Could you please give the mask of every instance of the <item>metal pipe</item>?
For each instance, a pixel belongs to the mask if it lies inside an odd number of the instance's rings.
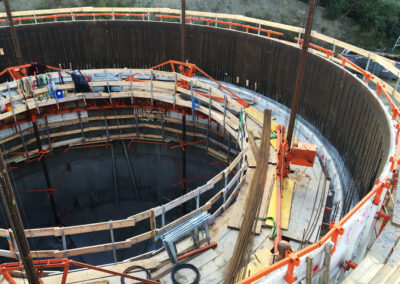
[[[133,104],[133,79],[132,70],[130,70],[130,92],[131,100],[131,104]]]
[[[9,2],[8,0],[4,0],[4,5],[7,15],[8,23],[9,23],[11,39],[13,44],[16,57],[17,61],[17,65],[23,65],[22,57],[21,55],[19,43],[14,25],[13,23],[12,16],[10,9]]]
[[[228,165],[230,161],[229,161],[231,149],[231,135],[229,132],[229,140],[228,144],[227,159],[227,160]]]
[[[10,180],[7,170],[2,151],[0,149],[0,181],[1,187],[0,191],[1,197],[3,204],[3,208],[5,209],[9,223],[12,229],[12,233],[18,249],[29,283],[34,284],[39,284],[38,276],[34,267],[32,258],[28,242],[25,233],[17,202],[16,201]]]
[[[133,172],[129,157],[126,146],[125,141],[122,140],[121,142],[122,142],[124,152],[127,162],[127,164],[131,180],[133,186],[136,194],[136,199],[139,200],[139,195],[137,186],[135,178]]]
[[[115,241],[113,230],[112,222],[111,219],[109,223],[110,225],[110,234],[112,245],[113,255],[114,261],[116,264],[117,260],[117,255]]]
[[[311,0],[309,6],[307,19],[304,37],[300,59],[297,72],[296,81],[293,98],[290,117],[289,122],[287,137],[289,147],[291,147],[292,137],[293,137],[294,127],[299,100],[301,89],[302,91],[303,82],[305,71],[307,57],[308,53],[308,49],[310,41],[313,22],[314,13],[317,1],[318,0]]]
[[[48,172],[46,162],[46,157],[44,156],[40,159],[42,167],[43,172],[45,177],[46,185],[48,189],[48,195],[49,193],[51,205],[56,225],[61,225],[61,221],[58,215],[55,201],[54,196],[54,192],[50,191],[49,189],[52,188],[49,175]],[[39,152],[43,150],[37,125],[35,121],[33,121],[37,119],[32,117],[32,121],[36,142]]]
[[[153,105],[153,71],[151,68],[150,73],[150,89],[151,101],[151,105]]]
[[[210,86],[208,93],[209,98],[208,113],[208,118],[207,133],[206,148],[206,152],[208,152],[209,140],[209,133],[211,122],[211,88]]]
[[[65,259],[67,256],[66,252],[67,248],[66,239],[63,229],[60,229],[60,232],[62,239],[63,253]]]
[[[138,120],[138,110],[139,109],[135,108],[135,114],[136,130],[136,136],[138,139],[139,135],[139,131]]]
[[[124,140],[121,140],[125,157],[126,159],[129,172],[131,181],[135,191],[136,195],[136,199],[139,200],[139,195],[137,186],[136,181],[134,176],[132,167],[130,161],[126,145]],[[118,126],[120,126],[120,122],[118,118],[117,121]],[[115,109],[114,112],[117,116],[118,114],[118,113]],[[122,134],[122,130],[120,128],[119,132]]]
[[[371,59],[370,57],[370,53],[368,56],[367,66],[366,64],[366,69],[364,70],[368,71]],[[364,79],[366,78],[364,74],[363,80],[366,80]]]
[[[118,184],[116,170],[115,160],[115,156],[113,147],[113,143],[111,143],[111,148],[110,146],[111,154],[112,164],[113,182],[114,186],[115,200],[116,207],[118,207],[119,203],[118,190]]]
[[[183,195],[187,193],[186,176],[186,153],[185,149],[183,149],[182,154],[182,169],[183,189]],[[186,114],[185,109],[182,109],[182,144],[184,145],[186,142]],[[186,203],[182,204],[183,214],[186,214]]]
[[[181,61],[184,62],[186,61],[185,52],[185,29],[186,15],[185,17],[186,4],[185,0],[181,0]]]

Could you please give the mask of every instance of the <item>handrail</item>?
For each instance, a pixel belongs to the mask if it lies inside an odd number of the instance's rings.
[[[339,54],[339,57],[342,61],[342,67],[345,67],[346,63],[347,64],[351,66],[358,71],[364,75],[365,79],[365,83],[368,83],[370,79],[372,79],[374,78],[373,74],[367,71],[366,71],[345,57]]]
[[[332,50],[330,50],[314,44],[312,43],[310,43],[309,46],[318,50],[322,51],[326,53],[326,57],[329,59],[331,55],[333,55],[336,53]],[[303,40],[296,37],[295,36],[295,41],[299,42],[301,47],[302,47],[303,44]]]
[[[43,271],[44,268],[63,268],[63,272],[61,282],[61,284],[65,284],[66,283],[70,266],[76,266],[102,272],[113,275],[135,280],[141,281],[141,283],[155,284],[159,284],[162,282],[152,280],[150,279],[146,279],[131,275],[114,271],[100,267],[87,264],[68,259],[56,259],[52,260],[36,260],[32,262],[37,271]],[[24,271],[24,266],[22,262],[15,262],[13,263],[4,263],[0,265],[0,273],[8,283],[16,284],[15,280],[12,277],[9,272],[14,271]]]

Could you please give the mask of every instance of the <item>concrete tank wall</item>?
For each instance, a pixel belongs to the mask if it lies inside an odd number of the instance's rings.
[[[317,127],[338,150],[358,183],[360,195],[365,195],[370,189],[376,177],[386,160],[389,147],[389,125],[385,115],[373,95],[364,84],[336,65],[320,57],[310,54],[308,61],[299,112],[303,117]],[[18,26],[18,33],[25,62],[38,61],[49,65],[69,67],[71,61],[73,68],[134,67],[140,68],[149,67],[170,59],[180,59],[180,30],[178,24],[169,23],[132,21],[77,21]],[[299,52],[297,48],[272,40],[245,33],[203,26],[187,25],[187,48],[186,53],[189,60],[217,79],[247,87],[290,107]],[[0,32],[0,45],[4,48],[5,56],[0,56],[0,68],[15,65],[10,38],[6,29],[2,28]]]

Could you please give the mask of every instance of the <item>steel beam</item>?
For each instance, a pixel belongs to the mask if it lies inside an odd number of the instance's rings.
[[[51,205],[56,225],[61,225],[61,221],[58,215],[58,211],[57,210],[53,192],[49,190],[49,189],[53,188],[52,187],[49,176],[46,163],[46,158],[44,154],[41,160],[40,158],[43,172],[45,177],[46,185],[48,189],[48,195],[49,193]],[[36,141],[39,152],[43,150],[37,125],[35,121],[32,120],[33,128]]]

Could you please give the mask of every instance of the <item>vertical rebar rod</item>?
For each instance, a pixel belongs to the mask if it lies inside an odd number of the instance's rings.
[[[58,215],[58,214],[54,197],[54,192],[50,191],[49,189],[51,189],[52,188],[48,171],[47,169],[46,158],[44,155],[41,160],[42,170],[44,174],[47,188],[49,190],[48,193],[50,197],[50,201],[56,225],[61,225],[61,221]],[[43,151],[39,133],[36,121],[32,121],[36,143],[39,151]]]
[[[300,59],[298,67],[295,86],[292,104],[290,117],[289,122],[287,137],[289,147],[291,147],[292,137],[293,137],[294,127],[299,101],[300,94],[302,89],[304,77],[309,45],[311,34],[313,22],[314,13],[317,1],[318,0],[311,0],[309,6],[307,19],[304,37]]]
[[[183,189],[183,195],[187,193],[186,176],[186,153],[185,149],[183,149],[182,154],[182,169]],[[182,113],[182,144],[184,145],[186,141],[186,112],[183,108]],[[186,203],[183,203],[182,207],[183,211],[183,215],[186,214]]]
[[[11,38],[13,44],[17,62],[18,65],[23,65],[22,57],[21,55],[19,43],[16,32],[13,22],[10,8],[8,0],[4,0],[4,5],[7,15],[8,23],[10,28],[10,32]]]
[[[185,0],[181,0],[181,61],[184,62],[185,62],[186,58],[185,57],[185,26],[186,18],[185,14],[186,6]]]
[[[119,203],[118,184],[118,178],[116,172],[115,154],[114,153],[113,144],[112,142],[110,146],[111,154],[113,179],[114,190],[115,198],[115,205],[118,209]]]
[[[8,220],[12,230],[13,236],[19,251],[21,260],[22,260],[29,283],[34,284],[39,284],[38,276],[37,276],[30,250],[29,245],[25,233],[17,202],[16,201],[6,166],[3,156],[3,153],[0,149],[0,180],[1,188],[0,193],[3,204],[3,208],[5,209]]]

